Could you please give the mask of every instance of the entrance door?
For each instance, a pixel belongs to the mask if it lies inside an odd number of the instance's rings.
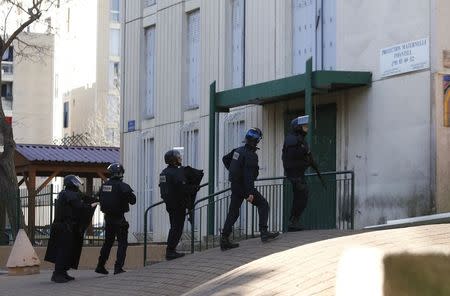
[[[309,190],[309,197],[307,207],[302,216],[300,221],[301,225],[308,229],[332,229],[336,228],[336,185],[335,176],[323,176],[326,183],[326,190],[322,185],[317,176],[306,177]],[[313,143],[310,143],[311,150],[321,172],[336,171],[336,104],[321,105],[317,107],[315,122],[310,124],[314,126]],[[287,230],[287,225],[291,210],[293,194],[290,182],[286,182],[284,198],[284,230]],[[289,132],[290,128],[290,122],[295,118],[304,114],[303,110],[296,112],[290,112],[285,114],[285,133]],[[307,172],[312,173],[311,167]]]

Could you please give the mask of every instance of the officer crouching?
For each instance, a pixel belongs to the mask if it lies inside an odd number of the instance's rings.
[[[166,205],[166,209],[169,215],[170,223],[170,228],[167,241],[166,255],[166,259],[170,260],[182,257],[186,254],[183,253],[178,253],[176,249],[182,234],[186,213],[187,200],[193,192],[197,191],[199,187],[195,185],[189,185],[186,179],[184,168],[181,167],[182,159],[180,152],[177,150],[170,150],[164,155],[164,159],[167,166],[160,174],[160,181],[159,185],[162,198]]]
[[[74,277],[68,275],[67,271],[71,268],[77,268],[81,252],[82,244],[82,238],[84,234],[81,225],[80,217],[83,211],[89,211],[91,218],[94,209],[98,203],[96,202],[90,204],[82,202],[80,188],[82,182],[79,177],[73,175],[69,175],[64,178],[64,188],[59,194],[55,206],[55,218],[51,230],[50,238],[45,257],[46,261],[55,263],[55,269],[51,278],[52,281],[58,283],[65,283],[74,279]]]
[[[117,255],[114,270],[114,274],[119,274],[125,272],[123,268],[125,261],[128,242],[128,231],[129,225],[125,218],[124,214],[129,211],[129,204],[134,205],[136,202],[136,197],[131,188],[127,183],[123,182],[124,169],[122,165],[118,163],[113,163],[108,168],[111,177],[102,185],[99,194],[100,204],[101,210],[104,214],[105,224],[105,240],[101,249],[97,267],[94,271],[101,274],[108,274],[105,265],[109,257],[111,249],[116,238],[118,242]]]

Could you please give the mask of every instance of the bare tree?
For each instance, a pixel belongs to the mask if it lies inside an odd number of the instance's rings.
[[[0,23],[0,57],[16,42],[21,45],[15,51],[20,57],[20,49],[27,49],[28,58],[31,58],[42,53],[42,48],[20,38],[20,34],[26,30],[30,25],[39,21],[42,15],[46,13],[58,0],[0,0],[0,9],[4,14],[4,19]],[[6,219],[5,214],[7,214],[14,236],[17,232],[18,220],[17,205],[17,199],[18,185],[15,168],[14,159],[15,149],[16,145],[14,140],[12,127],[6,120],[5,114],[1,101],[0,104],[0,141],[2,140],[3,147],[0,146],[0,165],[0,233],[4,232],[4,223]],[[17,16],[20,11],[20,17],[17,17],[16,23],[13,26],[9,21],[13,16]],[[0,86],[2,81],[2,74],[0,70]],[[28,49],[35,50],[35,55]],[[7,28],[12,25],[14,28]]]

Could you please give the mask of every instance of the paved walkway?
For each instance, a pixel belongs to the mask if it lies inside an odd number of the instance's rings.
[[[50,272],[44,272],[38,276],[19,277],[10,277],[0,274],[0,295],[24,295],[28,296],[39,295],[56,295],[60,296],[83,295],[173,295],[245,295],[334,295],[335,273],[340,254],[346,247],[358,245],[377,246],[384,249],[393,250],[407,249],[422,250],[439,245],[450,248],[450,225],[445,224],[356,234],[333,231],[311,231],[283,234],[281,238],[271,243],[263,244],[257,239],[241,242],[241,247],[225,252],[215,249],[202,252],[169,262],[164,262],[116,276],[100,276],[91,271],[76,271],[71,273],[78,278],[69,284],[55,284],[50,282]]]

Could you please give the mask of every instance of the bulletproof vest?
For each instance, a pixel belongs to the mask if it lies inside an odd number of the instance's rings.
[[[258,157],[255,151],[245,145],[234,150],[230,164],[229,169],[229,182],[244,182],[244,170],[247,170],[249,172],[249,176],[252,180],[256,180],[259,174]]]
[[[125,191],[129,186],[120,180],[114,179],[110,179],[103,184],[100,190],[99,197],[100,203],[100,207],[102,212],[108,215],[120,215],[124,213],[129,211],[129,208],[127,196],[126,197],[127,192]]]
[[[308,155],[309,153],[309,149],[308,145],[304,139],[302,135],[297,135],[291,133],[286,136],[283,148],[283,164],[286,171],[295,170],[303,174],[306,169],[307,169],[309,161]]]
[[[169,166],[161,172],[159,185],[160,189],[161,197],[167,205],[172,206],[181,206],[185,202],[184,198],[186,194],[184,191],[186,184],[186,180],[184,174],[184,169],[181,167]]]
[[[56,201],[55,208],[55,222],[60,223],[65,223],[72,224],[76,223],[76,216],[75,209],[71,205],[71,201],[75,199],[79,198],[78,194],[79,193],[65,189],[60,192]]]

